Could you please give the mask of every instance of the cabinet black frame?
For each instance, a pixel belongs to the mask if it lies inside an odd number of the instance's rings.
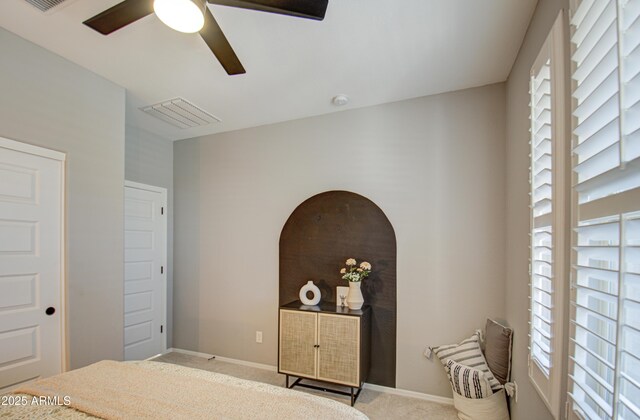
[[[327,392],[333,393],[346,396],[350,396],[351,400],[351,406],[353,407],[355,403],[363,388],[363,384],[359,387],[346,386],[350,388],[350,392],[338,390],[331,388],[314,385],[300,382],[304,379],[310,379],[301,377],[297,377],[293,375],[285,374],[286,378],[286,386],[289,390],[296,386]],[[289,377],[292,376],[298,378],[289,386]],[[324,382],[316,379],[312,379],[313,381],[318,382]],[[353,393],[355,389],[357,392]],[[333,385],[337,384],[331,383]]]

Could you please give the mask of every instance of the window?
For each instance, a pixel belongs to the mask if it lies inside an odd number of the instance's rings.
[[[640,0],[572,0],[571,11],[573,126],[572,186],[573,213],[571,291],[571,333],[569,349],[569,395],[571,399],[571,416],[592,419],[640,419]]]
[[[567,191],[565,172],[566,126],[564,121],[565,109],[564,93],[563,16],[561,12],[530,71],[530,116],[531,122],[530,155],[531,218],[530,269],[529,375],[535,387],[555,417],[559,417],[562,362],[563,326],[563,288],[566,283],[568,269],[565,263],[565,213]]]

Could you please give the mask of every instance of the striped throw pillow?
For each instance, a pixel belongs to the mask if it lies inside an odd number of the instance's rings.
[[[493,394],[491,387],[485,375],[482,371],[457,363],[450,359],[447,359],[445,364],[453,390],[458,394],[466,398],[477,399],[485,398]]]
[[[453,361],[478,370],[484,373],[491,387],[494,392],[502,388],[501,384],[495,377],[488,367],[480,346],[479,332],[476,332],[469,338],[458,344],[446,345],[435,347],[432,350],[440,360],[446,367],[446,360],[450,359]]]

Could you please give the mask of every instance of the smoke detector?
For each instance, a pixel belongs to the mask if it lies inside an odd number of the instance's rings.
[[[346,105],[349,101],[349,97],[345,95],[341,94],[339,95],[337,95],[332,98],[332,103],[337,106],[341,106]]]

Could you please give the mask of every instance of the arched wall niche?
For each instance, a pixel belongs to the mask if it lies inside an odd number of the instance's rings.
[[[358,262],[369,261],[373,267],[371,275],[363,282],[362,287],[365,303],[372,306],[371,368],[367,382],[395,388],[396,365],[396,241],[394,229],[385,214],[375,203],[363,196],[347,191],[329,191],[314,196],[301,203],[292,213],[283,227],[280,238],[279,299],[280,306],[298,300],[299,289],[310,279],[321,289],[323,302],[336,302],[336,286],[349,286],[339,273],[347,258],[354,257]]]

